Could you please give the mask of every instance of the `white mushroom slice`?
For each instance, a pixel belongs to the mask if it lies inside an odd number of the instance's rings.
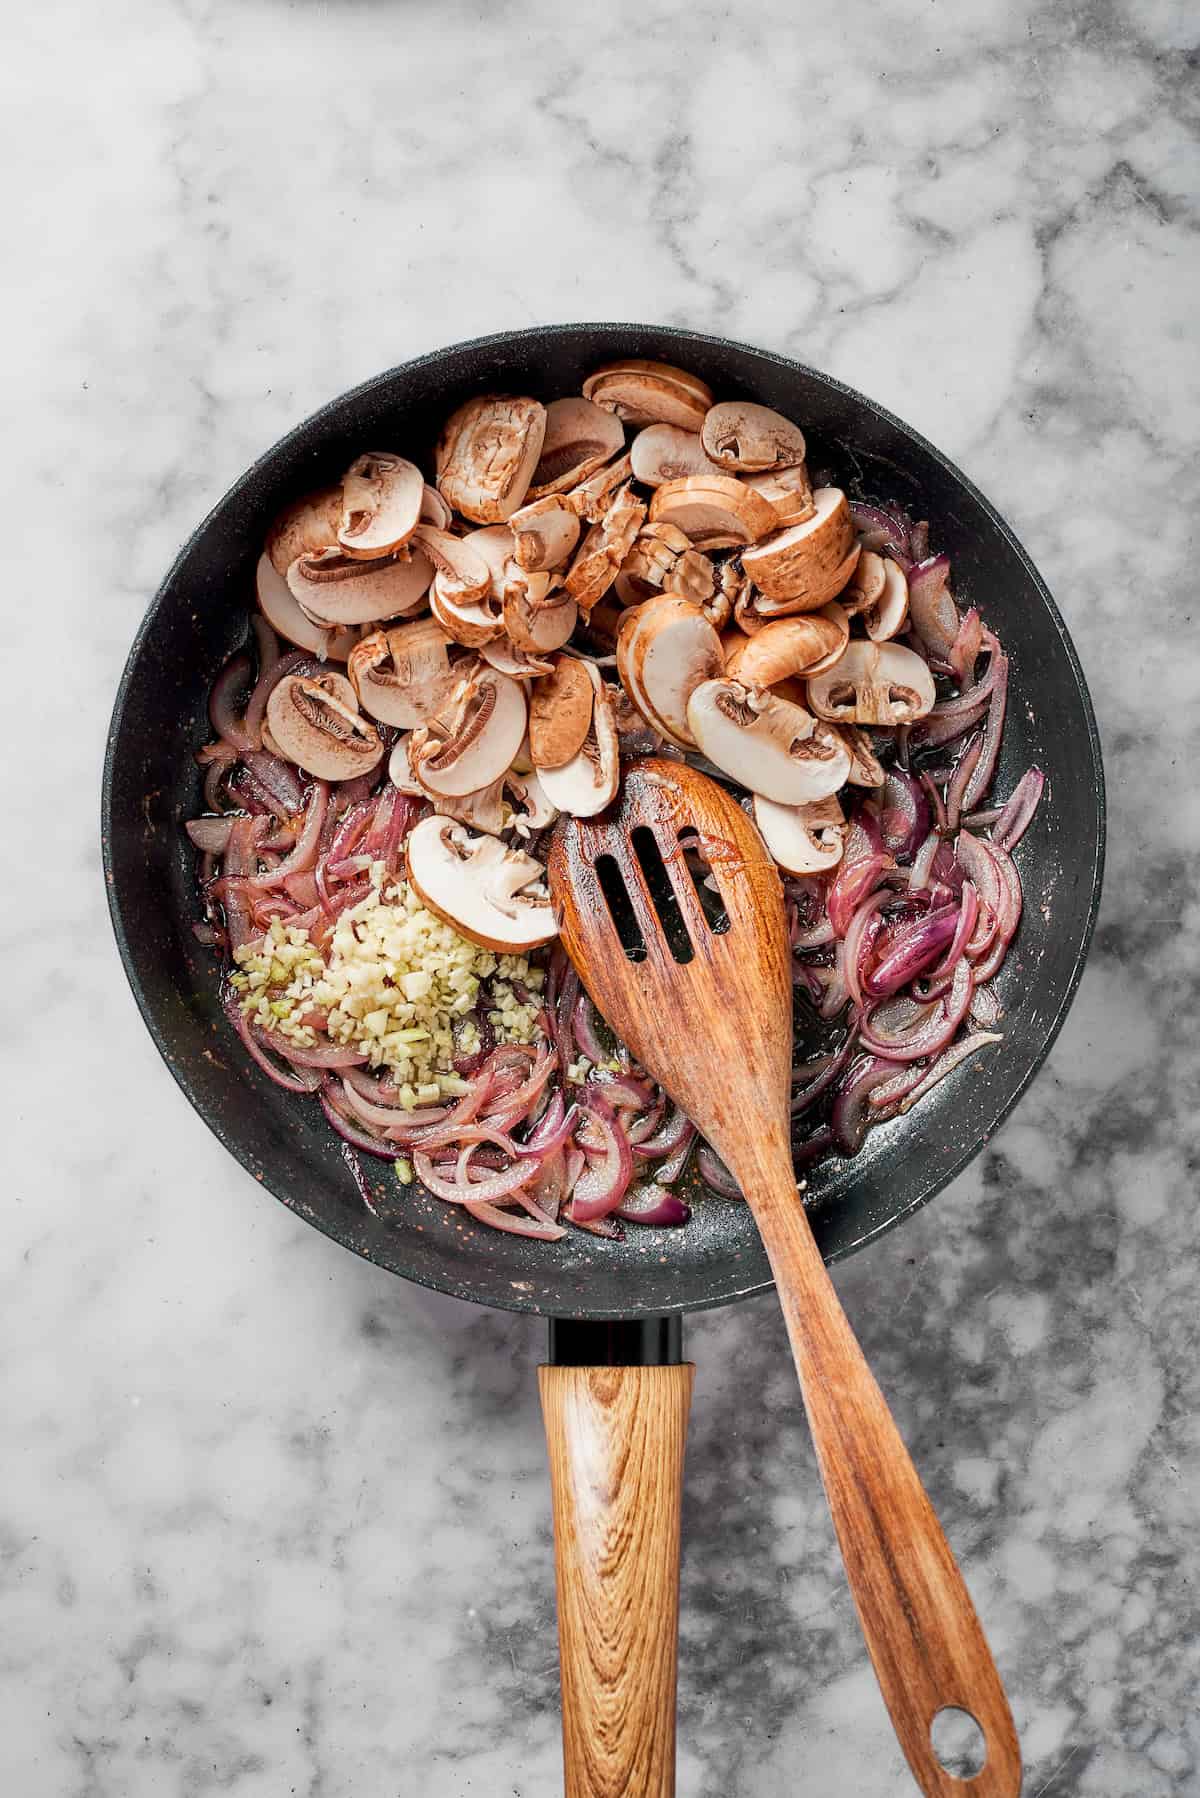
[[[304,612],[291,592],[285,579],[277,571],[265,553],[260,557],[256,570],[256,595],[259,607],[271,627],[291,643],[324,659],[345,661],[358,640],[356,632],[342,628],[329,629],[314,623]]]
[[[489,593],[492,579],[490,563],[468,539],[455,536],[437,526],[419,523],[414,532],[414,539],[435,569],[444,594],[466,604],[479,600]]]
[[[420,521],[445,531],[449,530],[453,522],[453,511],[434,486],[424,483],[420,513]]]
[[[631,484],[626,484],[613,497],[601,520],[589,531],[570,566],[564,582],[567,591],[582,611],[588,612],[612,584],[646,517],[646,506],[633,492]]]
[[[614,585],[617,596],[624,605],[636,604],[667,588],[703,607],[712,603],[717,591],[717,571],[712,561],[704,552],[694,549],[686,535],[673,524],[660,522],[643,526],[622,565]]]
[[[664,595],[641,606],[628,645],[626,660],[632,667],[632,698],[641,693],[646,705],[645,720],[662,735],[687,748],[696,745],[688,720],[688,700],[697,686],[720,675],[724,661],[720,637],[701,609],[674,595]]]
[[[844,784],[851,760],[843,743],[804,709],[768,691],[754,690],[726,677],[705,682],[694,690],[688,704],[688,723],[699,747],[709,761],[753,792],[790,806],[828,797]]]
[[[885,772],[874,751],[871,740],[864,730],[849,724],[829,725],[845,744],[851,757],[851,764],[848,779],[850,784],[872,788],[884,786]]]
[[[646,486],[657,487],[669,481],[695,476],[719,475],[723,470],[705,454],[699,433],[668,424],[654,424],[641,429],[630,448],[633,477]]]
[[[833,667],[808,682],[809,705],[818,716],[836,722],[878,725],[908,723],[927,715],[937,699],[932,673],[923,658],[901,645],[853,640]]]
[[[337,675],[313,679],[291,674],[277,684],[270,696],[266,713],[271,735],[281,754],[318,779],[341,781],[370,773],[383,757],[384,744],[373,724],[330,688]],[[342,686],[353,700],[353,693],[343,681]]]
[[[391,752],[388,765],[388,777],[392,784],[400,791],[411,796],[426,798],[425,791],[412,773],[409,757],[409,748],[410,736],[406,734],[396,742]]]
[[[449,639],[433,618],[422,618],[385,632],[380,630],[364,637],[349,656],[347,671],[360,705],[377,720],[406,730],[424,723],[445,704],[458,681],[448,656]]]
[[[509,827],[519,835],[526,838],[548,827],[555,822],[558,812],[547,796],[536,772],[531,770],[518,776],[511,770],[504,782],[514,799],[514,810]]]
[[[572,656],[559,655],[549,675],[535,684],[530,696],[529,725],[529,749],[534,768],[542,770],[563,767],[578,753],[586,740],[591,723],[594,703],[594,691],[587,664]]]
[[[573,510],[584,520],[591,523],[599,522],[611,502],[612,496],[631,476],[631,457],[627,453],[602,468],[577,486],[566,493],[564,497]]]
[[[859,551],[845,494],[836,488],[821,488],[814,495],[814,514],[808,521],[791,527],[746,550],[742,558],[744,569],[763,596],[757,608],[765,615],[772,605],[795,611],[815,611],[841,591],[854,571]]]
[[[424,492],[424,478],[414,462],[388,452],[370,452],[357,458],[343,478],[343,506],[337,539],[348,556],[368,559],[393,553],[409,540],[421,514]]]
[[[797,426],[781,414],[759,404],[730,400],[713,406],[706,415],[701,431],[702,445],[708,456],[723,468],[737,472],[756,473],[804,464],[806,450],[805,439]]]
[[[781,526],[788,526],[806,521],[812,517],[815,510],[811,485],[805,464],[801,462],[791,467],[759,474],[752,474],[742,477],[746,483],[771,505]]]
[[[754,821],[772,857],[783,871],[796,875],[808,875],[826,871],[837,865],[842,858],[847,831],[840,804],[835,796],[802,805],[789,807],[755,794],[753,801]]]
[[[620,421],[613,413],[580,396],[571,396],[552,401],[546,408],[546,424],[540,455],[528,489],[528,497],[534,500],[574,488],[624,449],[624,431]]]
[[[528,503],[513,514],[509,520],[514,541],[513,555],[519,566],[528,571],[552,570],[563,566],[576,546],[581,529],[579,516],[563,497],[553,495]]]
[[[907,579],[901,567],[889,556],[883,559],[885,579],[883,591],[864,614],[864,621],[868,635],[874,642],[883,642],[894,638],[906,625],[909,609],[909,589]]]
[[[852,577],[840,597],[841,603],[849,615],[853,616],[868,610],[877,604],[885,589],[886,575],[882,556],[872,551],[862,549]]]
[[[299,557],[286,571],[289,591],[308,616],[332,627],[375,622],[409,614],[422,608],[434,573],[432,562],[419,550],[369,560],[353,557],[339,546]]]
[[[425,795],[430,799],[436,814],[444,818],[449,818],[472,829],[496,835],[503,830],[505,822],[504,787],[506,777],[502,777],[475,793],[454,798],[444,795]]]
[[[601,366],[583,382],[583,394],[627,423],[639,425],[661,422],[698,432],[713,401],[711,390],[700,379],[673,365],[643,359],[624,359]]]
[[[289,567],[298,557],[317,553],[336,545],[342,509],[342,490],[340,484],[305,496],[288,507],[276,518],[267,535],[265,549],[278,575],[285,577]]]
[[[695,548],[709,551],[724,548],[745,548],[777,528],[777,519],[771,506],[759,495],[734,477],[723,475],[697,476],[666,482],[653,493],[649,515],[651,523],[670,522],[683,531]]]
[[[457,797],[476,792],[500,778],[508,769],[521,744],[526,729],[526,701],[520,684],[486,666],[478,666],[457,685],[448,707],[436,719],[413,733],[409,748],[410,767],[420,783],[430,794]]]
[[[557,769],[539,769],[539,776],[546,798],[560,811],[580,817],[595,816],[615,798],[619,782],[619,748],[612,694],[593,665],[585,662],[584,667],[592,684],[594,700],[591,725],[581,749],[568,763]]]
[[[481,524],[504,522],[524,501],[542,449],[546,425],[546,409],[533,398],[495,395],[474,397],[458,408],[446,423],[436,449],[436,482],[444,499],[467,518]]]
[[[430,609],[437,622],[452,639],[467,648],[480,648],[500,635],[504,627],[499,611],[489,595],[478,601],[464,601],[451,584],[443,585],[445,578],[440,572],[435,576],[429,597]]]
[[[480,835],[436,815],[418,822],[406,840],[408,879],[424,905],[473,942],[497,952],[521,952],[549,943],[558,932],[541,864],[520,850],[509,848],[494,835]]]
[[[479,655],[485,663],[510,678],[517,680],[531,681],[549,674],[553,671],[553,663],[545,658],[534,656],[514,645],[507,637],[503,635],[479,647]]]
[[[578,609],[574,600],[562,593],[556,593],[539,604],[534,603],[527,589],[513,586],[507,591],[503,603],[503,624],[507,635],[516,648],[532,656],[545,656],[558,649],[568,641],[574,631],[578,616]]]
[[[849,629],[844,617],[840,624],[819,613],[775,620],[744,641],[726,658],[726,672],[747,686],[772,687],[790,676],[802,674],[814,666],[823,665],[840,654],[848,641]]]

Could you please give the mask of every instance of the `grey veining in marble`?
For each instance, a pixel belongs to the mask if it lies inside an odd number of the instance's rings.
[[[45,0],[8,20],[0,79],[8,275],[3,292],[7,806],[3,936],[7,1172],[0,1280],[0,1791],[15,1798],[550,1798],[559,1788],[548,1503],[534,1376],[541,1326],[439,1303],[352,1260],[263,1197],[195,1120],[157,1060],[125,990],[103,910],[95,825],[101,743],[114,684],[144,602],[181,539],[248,461],[299,416],[373,371],[452,338],[555,318],[666,318],[794,352],[869,391],[940,443],[1004,509],[1050,581],[1084,658],[1104,732],[1112,810],[1109,879],[1095,953],[1069,1025],[1033,1091],[976,1165],[934,1207],[838,1273],[838,1282],[970,1579],[1010,1686],[1028,1764],[1027,1798],[1172,1798],[1200,1792],[1200,1376],[1197,1371],[1197,717],[1195,438],[1200,417],[1196,15],[1182,0],[847,0],[722,7],[613,0],[603,8],[422,0],[113,0],[102,8]],[[686,1496],[679,1790],[689,1798],[882,1798],[911,1789],[870,1675],[838,1564],[771,1300],[692,1323],[698,1378]]]

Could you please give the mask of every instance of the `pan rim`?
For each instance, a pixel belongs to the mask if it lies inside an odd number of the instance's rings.
[[[1107,805],[1101,743],[1092,700],[1080,658],[1052,594],[1024,546],[994,505],[956,464],[910,424],[849,384],[794,358],[734,339],[663,323],[579,321],[495,332],[437,347],[380,372],[332,397],[289,429],[246,468],[198,522],[176,554],[145,609],[122,669],[108,726],[101,791],[101,855],[108,909],[124,974],[151,1039],[190,1106],[244,1168],[296,1216],[296,1207],[254,1165],[235,1138],[227,1137],[189,1087],[144,987],[117,895],[113,848],[113,812],[116,742],[127,699],[145,643],[164,599],[209,525],[295,442],[330,421],[342,408],[407,375],[455,355],[585,334],[597,340],[667,333],[680,344],[731,350],[826,388],[897,431],[914,444],[967,494],[1003,539],[1036,590],[1067,660],[1082,707],[1095,801],[1095,827],[1083,930],[1055,1012],[1041,1027],[1038,1048],[1005,1103],[981,1135],[954,1154],[926,1192],[825,1255],[830,1264],[844,1260],[898,1227],[941,1193],[983,1149],[1017,1105],[1044,1064],[1076,995],[1094,936],[1102,890],[1106,851]],[[774,1289],[769,1276],[660,1306],[557,1306],[538,1303],[536,1296],[509,1290],[475,1295],[417,1271],[400,1272],[380,1256],[344,1240],[324,1219],[305,1212],[302,1220],[353,1255],[418,1284],[484,1305],[526,1314],[619,1319],[705,1310],[757,1296]]]

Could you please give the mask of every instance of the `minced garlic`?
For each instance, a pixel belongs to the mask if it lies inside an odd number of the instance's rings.
[[[305,932],[274,919],[266,936],[234,951],[239,971],[231,977],[245,1015],[301,1048],[315,1047],[319,1036],[305,1013],[324,1012],[330,1041],[362,1050],[371,1066],[391,1069],[403,1102],[410,1108],[463,1093],[467,1085],[453,1070],[453,1058],[474,1052],[479,1040],[472,1013],[483,980],[492,978],[489,1018],[499,1043],[529,1043],[535,1039],[539,1005],[520,1000],[513,984],[517,981],[537,1000],[545,975],[523,955],[500,955],[470,942],[425,907],[403,879],[384,885],[382,863],[372,870],[373,890],[366,899],[337,918],[326,962]]]

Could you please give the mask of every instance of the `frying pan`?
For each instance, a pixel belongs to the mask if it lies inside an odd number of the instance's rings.
[[[771,1284],[765,1255],[746,1207],[703,1194],[684,1230],[630,1229],[623,1245],[575,1232],[553,1246],[471,1225],[434,1198],[381,1179],[369,1210],[318,1107],[277,1090],[246,1058],[220,1015],[214,959],[194,942],[194,863],[181,823],[200,808],[195,749],[210,736],[205,704],[213,675],[244,638],[255,564],[267,525],[284,501],[337,476],[365,446],[425,450],[450,410],[471,394],[494,389],[549,397],[574,392],[594,365],[621,355],[674,361],[703,377],[721,398],[746,397],[776,408],[804,425],[811,471],[861,497],[895,501],[932,523],[934,546],[950,553],[958,598],[978,605],[1011,656],[1010,707],[995,790],[1005,794],[1032,762],[1046,771],[1049,791],[1016,856],[1026,896],[1023,924],[997,981],[1005,1041],[943,1083],[913,1114],[874,1129],[856,1160],[833,1160],[809,1173],[806,1202],[824,1258],[837,1261],[905,1219],[955,1177],[1015,1105],[1054,1041],[1082,972],[1100,894],[1104,833],[1103,775],[1095,720],[1078,659],[1049,592],[1005,522],[956,468],[901,421],[836,380],[777,355],[678,328],[568,324],[500,334],[433,352],[381,375],[332,402],[283,439],[238,480],[181,550],[138,631],[115,701],[103,780],[103,853],[110,907],[121,959],[146,1024],[182,1092],[232,1154],[290,1209],[344,1246],[396,1274],[465,1299],[550,1317],[550,1368],[603,1369],[583,1392],[542,1379],[555,1492],[568,1794],[664,1794],[673,1791],[678,1505],[691,1370],[682,1367],[681,1313],[751,1296]]]

